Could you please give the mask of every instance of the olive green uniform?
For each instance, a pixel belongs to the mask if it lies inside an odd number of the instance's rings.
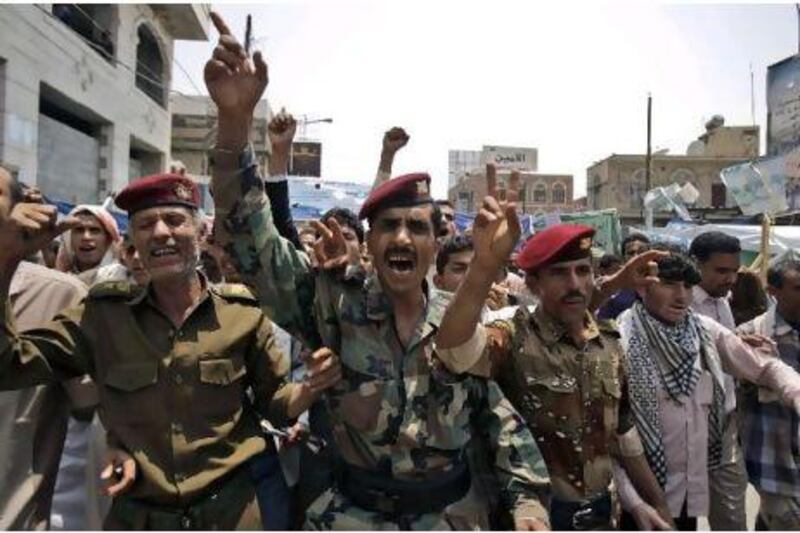
[[[130,491],[115,500],[105,526],[116,528],[176,528],[229,529],[239,526],[261,527],[253,487],[246,468],[239,468],[251,457],[265,449],[257,415],[265,416],[278,425],[285,424],[291,385],[281,383],[288,370],[288,360],[275,348],[271,323],[263,315],[246,287],[231,285],[205,288],[201,299],[178,330],[158,307],[151,289],[139,289],[125,282],[111,282],[95,286],[82,304],[59,315],[49,325],[18,334],[4,305],[0,338],[0,389],[16,389],[90,374],[99,387],[101,419],[109,434],[109,443],[130,452],[137,462],[137,478]],[[245,397],[248,387],[254,392],[252,403]]]

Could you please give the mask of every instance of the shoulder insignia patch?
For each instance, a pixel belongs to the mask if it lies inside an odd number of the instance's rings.
[[[128,298],[137,295],[143,288],[127,281],[107,281],[93,285],[89,291],[89,298]]]
[[[253,291],[247,286],[243,284],[233,283],[222,283],[211,286],[211,290],[226,300],[235,300],[242,301],[256,305],[258,304],[258,300]]]

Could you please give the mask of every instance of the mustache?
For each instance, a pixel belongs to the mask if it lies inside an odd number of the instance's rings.
[[[578,290],[574,290],[569,292],[561,298],[561,302],[564,303],[569,299],[576,298],[580,298],[584,303],[586,300],[586,296]]]

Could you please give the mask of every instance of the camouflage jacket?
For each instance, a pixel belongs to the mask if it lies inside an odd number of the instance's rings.
[[[547,517],[536,496],[548,483],[546,470],[535,442],[516,412],[493,381],[473,376],[456,376],[435,364],[433,338],[449,299],[446,295],[432,289],[428,294],[426,313],[406,349],[396,338],[392,308],[376,277],[367,277],[361,269],[353,269],[340,276],[312,270],[307,257],[277,233],[258,172],[249,150],[234,162],[232,154],[218,151],[214,183],[216,215],[215,238],[219,238],[249,284],[257,290],[264,312],[278,325],[313,346],[321,343],[339,354],[343,367],[343,380],[328,394],[337,446],[345,462],[402,479],[429,479],[460,461],[474,432],[484,432],[491,447],[492,460],[500,483],[503,503],[510,509],[525,507],[527,516]]]
[[[494,322],[487,328],[488,338],[487,351],[491,361],[491,372],[504,392],[526,420],[541,449],[550,474],[554,498],[570,501],[590,499],[608,490],[612,480],[611,457],[619,453],[618,437],[634,428],[628,398],[625,372],[618,332],[609,324],[596,322],[587,314],[588,334],[586,345],[580,349],[571,341],[565,329],[538,306],[532,313],[522,307],[512,320]]]

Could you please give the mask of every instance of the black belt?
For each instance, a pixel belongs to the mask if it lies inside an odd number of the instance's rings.
[[[611,529],[611,522],[612,508],[610,494],[606,493],[589,501],[573,502],[564,501],[553,498],[550,504],[550,519],[553,530],[571,531],[590,530],[600,529],[604,530]]]
[[[470,489],[471,481],[469,469],[465,463],[459,463],[450,471],[436,474],[436,479],[417,481],[392,478],[372,471],[346,464],[337,465],[337,485],[341,492],[357,506],[369,511],[397,516],[440,512],[450,504],[463,498]]]

